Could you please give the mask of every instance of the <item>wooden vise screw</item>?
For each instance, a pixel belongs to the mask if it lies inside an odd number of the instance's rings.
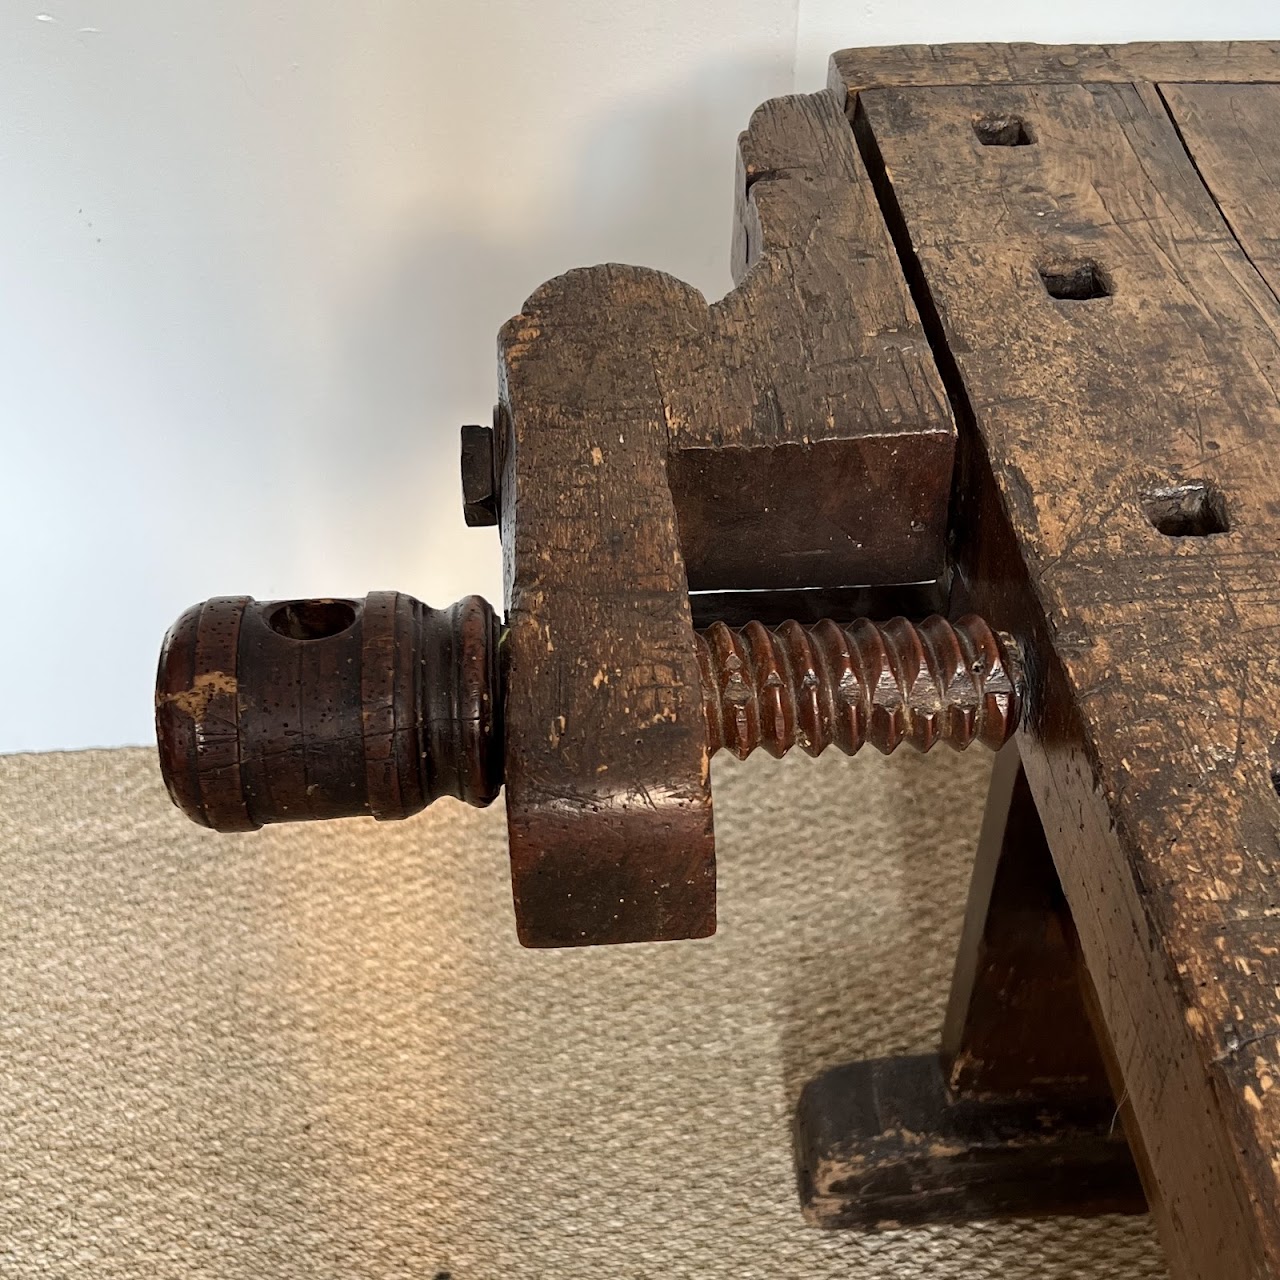
[[[212,600],[185,613],[165,640],[156,702],[162,765],[173,799],[195,820],[221,830],[246,830],[267,822],[352,815],[404,818],[444,794],[487,805],[504,786],[517,926],[524,944],[548,946],[703,937],[715,931],[715,872],[709,758],[715,751],[859,749],[1003,743],[1019,718],[1019,680],[1013,648],[977,618],[838,622],[694,626],[690,599],[760,599],[799,589],[834,601],[847,588],[944,581],[958,430],[923,328],[839,102],[819,94],[765,103],[740,141],[733,291],[710,307],[697,291],[657,272],[613,265],[571,272],[541,287],[500,334],[500,401],[494,427],[463,432],[464,491],[468,523],[499,525],[504,549],[504,623],[477,597],[437,612],[404,595],[261,603],[242,597]]]
[[[164,638],[157,685],[157,729],[163,774],[174,802],[195,822],[225,832],[253,830],[267,823],[356,816],[404,819],[445,794],[482,807],[497,797],[503,778],[501,628],[490,604],[476,595],[437,611],[400,592],[375,592],[361,600],[256,601],[247,597],[216,598],[186,610]],[[867,741],[886,754],[905,741],[924,751],[940,740],[959,750],[978,740],[995,749],[1005,742],[1018,722],[1019,675],[1006,643],[976,616],[953,623],[935,615],[917,626],[901,618],[879,625],[861,619],[845,627],[827,619],[808,628],[792,621],[772,630],[755,621],[737,630],[719,622],[696,634],[708,755],[725,748],[743,759],[758,746],[778,757],[796,745],[814,757],[831,744],[852,755]]]

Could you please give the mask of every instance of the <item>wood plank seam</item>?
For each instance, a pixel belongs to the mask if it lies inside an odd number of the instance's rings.
[[[877,200],[919,317],[961,438],[973,440],[977,432],[974,412],[954,355],[947,340],[931,289],[911,240],[910,232],[887,173],[885,163],[859,97],[854,95],[849,117],[854,138]],[[949,521],[949,528],[955,530],[954,515]]]
[[[1280,304],[1280,293],[1264,271],[1260,269],[1252,254],[1203,169],[1162,84],[1154,84],[1154,89],[1185,152],[1188,160],[1222,219],[1223,224],[1227,229],[1240,251],[1257,273],[1262,284]]]

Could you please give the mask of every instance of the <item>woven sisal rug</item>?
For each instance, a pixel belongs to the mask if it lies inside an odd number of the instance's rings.
[[[934,1277],[1128,1280],[1165,1274],[1146,1219],[1003,1223],[862,1235],[821,1233],[802,1225],[795,1196],[788,1131],[790,1109],[805,1078],[846,1058],[931,1048],[940,1020],[990,760],[978,754],[716,762],[715,793],[721,884],[721,933],[711,941],[571,952],[525,952],[513,938],[501,805],[481,813],[447,801],[406,824],[319,824],[227,838],[193,827],[169,805],[149,751],[135,750],[0,758],[0,1275],[9,1280],[436,1280],[805,1280]]]

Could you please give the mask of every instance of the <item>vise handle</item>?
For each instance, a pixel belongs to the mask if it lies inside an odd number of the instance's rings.
[[[474,595],[438,611],[400,592],[373,592],[363,600],[323,599],[259,602],[247,597],[219,597],[185,611],[165,637],[158,671],[156,713],[162,771],[173,800],[192,820],[221,831],[251,830],[266,823],[365,815],[383,819],[406,818],[445,794],[481,807],[493,801],[502,785],[504,739],[500,626],[491,605]],[[887,754],[905,741],[925,751],[941,740],[959,750],[976,741],[999,748],[1017,726],[1022,681],[1013,644],[972,615],[952,622],[936,616],[922,621],[786,623],[771,629],[756,621],[735,629],[718,622],[696,635],[708,755],[725,748],[742,758],[758,747],[779,756],[795,745],[813,756],[832,744],[851,755],[868,742]]]

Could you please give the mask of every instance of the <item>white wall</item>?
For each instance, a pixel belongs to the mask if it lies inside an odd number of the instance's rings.
[[[0,577],[7,613],[0,635],[0,751],[148,742],[154,659],[163,630],[186,604],[213,594],[353,594],[392,585],[439,604],[473,590],[501,598],[496,533],[462,526],[457,471],[457,425],[486,419],[495,395],[495,331],[539,282],[569,267],[614,259],[666,268],[717,296],[726,288],[734,137],[764,97],[821,86],[831,48],[906,40],[1280,35],[1274,0],[1119,5],[1087,0],[1049,10],[966,0],[624,0],[228,0],[199,6],[174,0],[11,0],[0,8]]]
[[[734,139],[757,101],[791,89],[796,0],[637,0],[622,5],[565,0],[230,0],[201,5],[164,0],[10,0],[0,8],[0,427],[5,488],[0,507],[0,581],[8,615],[0,634],[0,751],[149,741],[154,660],[165,626],[189,603],[213,594],[355,594],[393,585],[439,605],[473,590],[501,600],[496,531],[465,529],[461,519],[456,430],[463,421],[487,421],[495,395],[495,331],[540,281],[570,267],[614,258],[667,268],[717,295],[726,288]]]

